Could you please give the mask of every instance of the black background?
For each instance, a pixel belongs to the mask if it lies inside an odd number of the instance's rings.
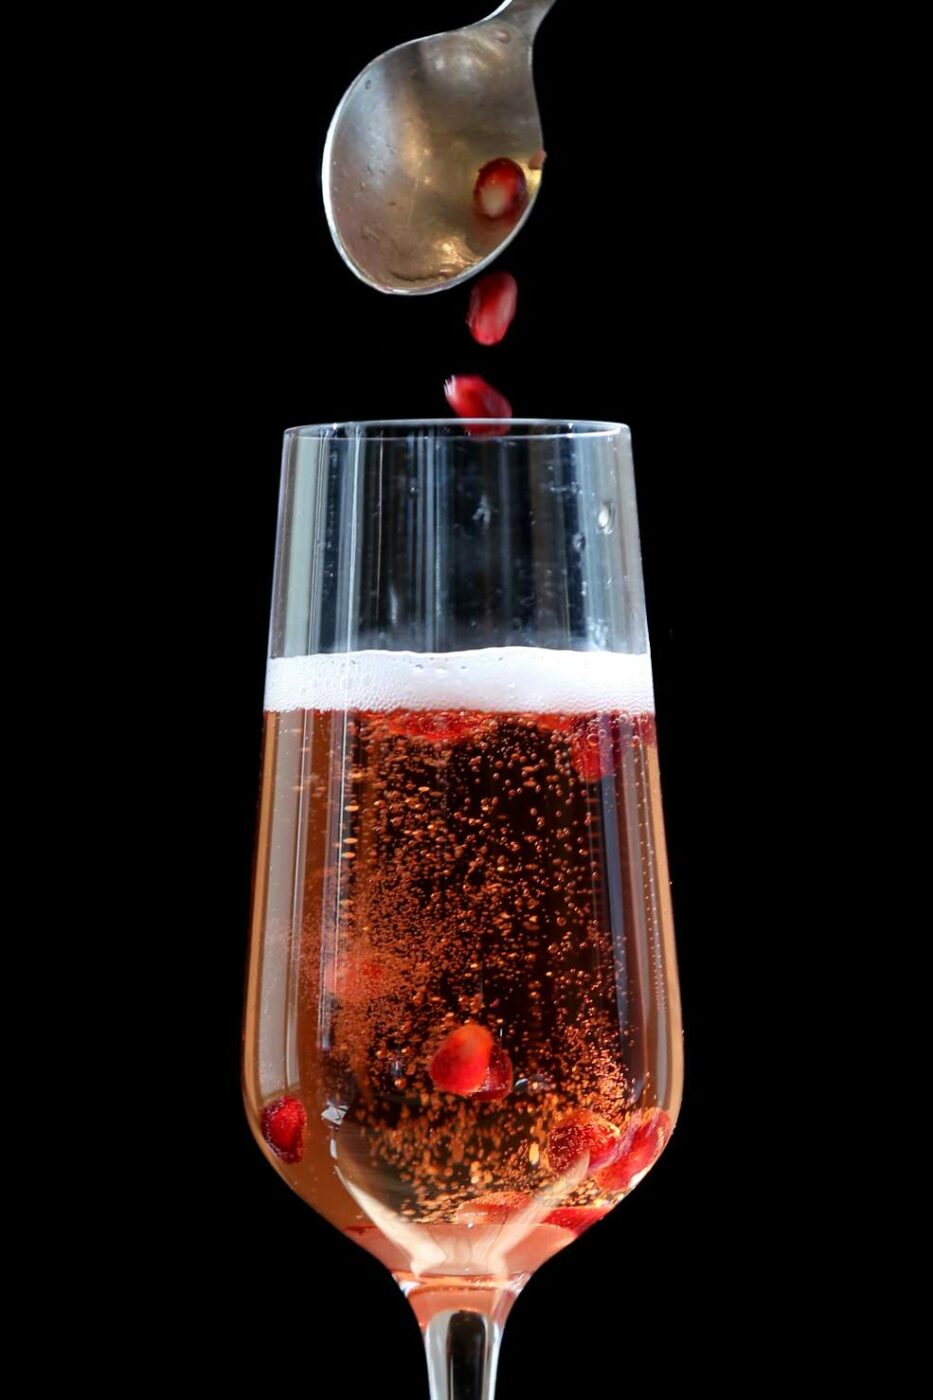
[[[687,1087],[678,1131],[656,1169],[616,1213],[539,1272],[513,1310],[502,1351],[501,1398],[589,1393],[608,1363],[614,1390],[662,1386],[674,1366],[721,1385],[744,1376],[726,1338],[738,1335],[772,1361],[785,1306],[771,1300],[773,1251],[787,1135],[754,1110],[775,1048],[758,1022],[781,966],[767,956],[784,934],[777,890],[763,864],[776,824],[761,776],[779,762],[756,706],[770,686],[765,600],[772,583],[769,547],[783,500],[770,484],[776,422],[756,401],[764,369],[769,269],[759,250],[771,199],[749,194],[759,159],[754,115],[708,21],[560,0],[536,40],[536,73],[548,156],[541,195],[528,224],[498,264],[519,279],[519,314],[504,346],[476,347],[464,327],[468,287],[428,298],[386,298],[359,284],[337,256],[323,217],[319,165],[328,122],[344,89],[367,60],[396,43],[481,17],[475,6],[413,4],[229,23],[193,56],[184,83],[196,96],[170,209],[155,210],[170,266],[173,361],[157,380],[165,403],[188,423],[181,438],[157,431],[158,500],[168,522],[155,574],[154,670],[170,705],[187,697],[172,741],[144,715],[157,791],[185,793],[153,844],[154,877],[136,885],[135,914],[151,924],[140,982],[160,1010],[153,1072],[163,1147],[151,1182],[129,1175],[134,1225],[172,1278],[164,1297],[135,1320],[156,1368],[190,1345],[185,1377],[204,1380],[232,1359],[244,1383],[280,1390],[414,1397],[426,1392],[417,1326],[390,1275],[292,1196],[255,1149],[239,1102],[239,1050],[266,642],[282,429],[300,422],[446,415],[442,381],[452,371],[483,373],[507,394],[517,415],[622,419],[633,434],[686,1029]]]

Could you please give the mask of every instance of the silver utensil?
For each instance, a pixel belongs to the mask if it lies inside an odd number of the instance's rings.
[[[478,272],[515,236],[533,207],[541,181],[542,134],[532,75],[532,43],[539,25],[555,0],[506,0],[490,17],[468,27],[400,45],[370,63],[349,87],[334,114],[325,145],[323,168],[324,199],[328,222],[338,250],[357,276],[383,292],[420,295],[453,286]],[[527,184],[527,203],[517,218],[487,219],[475,210],[473,192],[478,172],[488,161],[507,156],[522,168]]]

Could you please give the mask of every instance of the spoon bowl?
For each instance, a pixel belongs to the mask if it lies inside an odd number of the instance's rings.
[[[542,133],[532,76],[532,43],[537,27],[555,0],[509,0],[492,15],[474,25],[400,45],[370,63],[350,86],[334,114],[325,146],[323,168],[324,204],[330,228],[340,254],[359,278],[386,293],[425,294],[453,286],[480,271],[519,231],[532,209],[541,184]],[[473,193],[479,169],[497,157],[509,157],[524,171],[528,199],[518,214],[490,220],[475,208]]]

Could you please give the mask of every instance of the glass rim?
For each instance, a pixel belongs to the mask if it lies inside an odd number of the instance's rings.
[[[628,425],[620,422],[583,419],[515,418],[431,418],[388,420],[353,420],[289,427],[284,432],[285,439],[315,438],[320,439],[339,437],[344,440],[371,434],[385,441],[402,440],[421,429],[442,430],[446,439],[494,444],[516,441],[559,439],[606,439],[631,433]],[[501,433],[472,434],[467,430],[471,427],[501,427],[507,429]],[[540,428],[544,431],[533,433],[514,433],[507,430],[511,428]]]

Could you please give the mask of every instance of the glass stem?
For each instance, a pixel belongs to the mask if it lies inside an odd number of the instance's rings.
[[[518,1290],[481,1287],[436,1290],[422,1285],[404,1288],[421,1327],[425,1345],[431,1400],[494,1400],[497,1365],[505,1321]]]

